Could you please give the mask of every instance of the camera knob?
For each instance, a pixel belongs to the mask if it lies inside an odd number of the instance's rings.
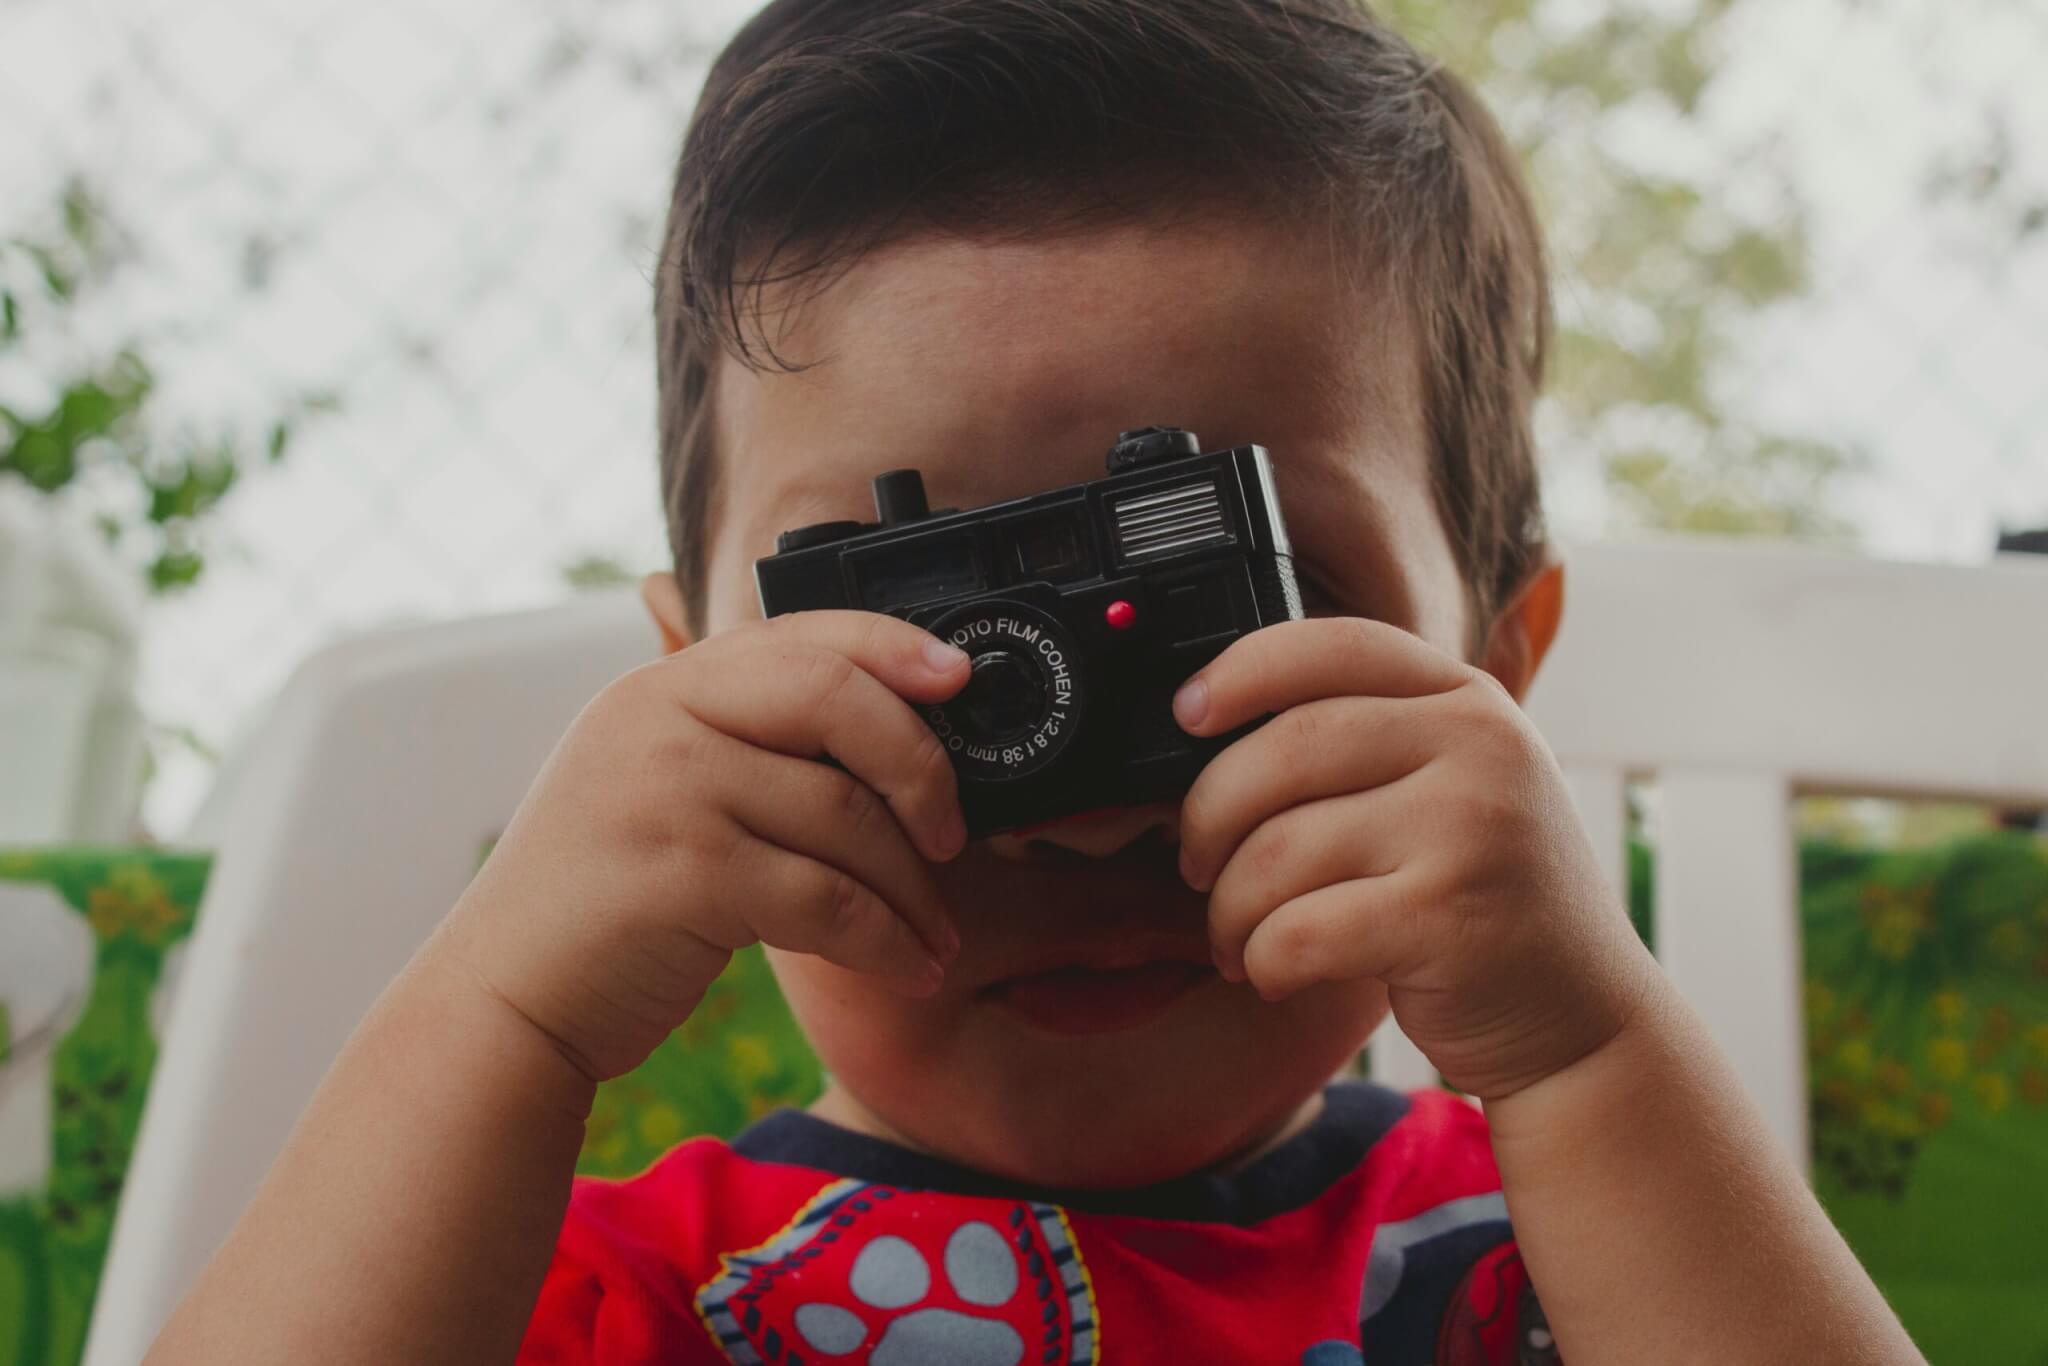
[[[929,507],[920,472],[914,468],[884,472],[872,481],[873,496],[879,521],[886,526],[921,520],[929,516]]]
[[[776,548],[778,554],[806,549],[844,539],[861,531],[864,527],[861,523],[849,520],[838,520],[809,525],[778,533]]]
[[[1118,440],[1108,453],[1106,463],[1109,473],[1116,474],[1146,464],[1200,454],[1199,438],[1195,434],[1174,426],[1148,426],[1120,433]]]

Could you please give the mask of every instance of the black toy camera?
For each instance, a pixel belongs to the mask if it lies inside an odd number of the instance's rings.
[[[968,831],[976,836],[1043,823],[1073,813],[1179,797],[1210,757],[1240,733],[1198,740],[1179,729],[1169,705],[1178,686],[1237,638],[1260,627],[1302,616],[1289,543],[1275,495],[1267,451],[1255,444],[1204,454],[1195,435],[1177,428],[1151,427],[1124,433],[1107,456],[1107,478],[972,510],[929,510],[917,470],[885,472],[872,482],[878,523],[831,522],[786,531],[754,569],[764,615],[828,608],[866,609],[904,618],[967,651],[974,665],[970,682],[952,700],[925,710],[925,718],[951,754]]]

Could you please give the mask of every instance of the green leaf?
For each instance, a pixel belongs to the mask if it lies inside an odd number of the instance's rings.
[[[42,493],[51,493],[69,484],[77,474],[75,451],[47,426],[37,425],[20,431],[10,450],[0,457],[0,469],[9,469]]]
[[[582,591],[597,590],[635,582],[638,576],[615,558],[604,555],[587,555],[561,567],[562,578],[571,588]]]
[[[50,295],[60,301],[69,301],[76,291],[77,278],[50,248],[34,243],[22,243],[23,248],[34,262]]]
[[[204,556],[194,551],[166,550],[154,559],[148,569],[150,587],[154,592],[165,593],[188,588],[197,580],[204,568]]]
[[[101,217],[89,191],[81,180],[74,178],[65,185],[61,202],[61,210],[65,235],[89,255],[95,250],[98,240]]]
[[[19,314],[16,296],[10,291],[0,291],[0,340],[13,341],[19,336]]]
[[[239,471],[227,449],[216,447],[185,458],[175,464],[166,472],[149,479],[150,500],[146,515],[149,521],[158,525],[194,519],[211,511],[235,483]]]
[[[289,421],[279,420],[271,425],[266,445],[268,459],[274,463],[280,461],[285,454],[292,434],[292,427]]]
[[[108,435],[118,420],[125,415],[126,406],[119,397],[95,380],[83,380],[73,384],[63,393],[56,415],[57,431],[64,440],[75,446],[93,438]]]

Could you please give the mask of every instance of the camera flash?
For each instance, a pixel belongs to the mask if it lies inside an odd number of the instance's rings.
[[[1107,606],[1104,615],[1106,623],[1111,629],[1120,631],[1129,629],[1135,623],[1136,613],[1134,606],[1127,600],[1117,600]]]

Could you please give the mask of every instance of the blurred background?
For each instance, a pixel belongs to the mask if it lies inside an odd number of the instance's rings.
[[[309,648],[370,626],[536,605],[662,564],[655,480],[649,285],[672,163],[705,63],[753,7],[747,0],[614,0],[570,6],[483,0],[0,0],[0,501],[104,538],[141,606],[140,691],[151,769],[143,816],[154,833],[175,836],[201,802],[222,751]],[[1980,561],[2004,535],[2048,525],[2048,29],[2040,0],[1398,0],[1382,9],[1485,90],[1529,159],[1554,245],[1563,333],[1543,424],[1554,529],[1567,539],[1696,530],[1828,542],[1892,557]]]
[[[0,846],[0,979],[0,1366],[76,1363],[159,1036],[220,830],[206,796],[292,668],[314,648],[363,630],[543,605],[665,565],[655,474],[651,280],[674,157],[705,67],[755,0],[0,0]],[[1891,558],[1981,565],[1996,549],[2048,551],[2048,4],[2042,0],[1385,0],[1379,8],[1482,89],[1527,159],[1550,233],[1562,331],[1541,424],[1552,529],[1566,542],[1696,534],[1801,542]],[[2048,1362],[2048,1244],[2048,840],[2040,811],[1806,794],[1797,805],[1805,1060],[1815,1188],[1935,1361]],[[756,958],[743,954],[723,994],[639,1069],[601,1092],[580,1169],[629,1174],[689,1132],[730,1133],[765,1107],[808,1099],[820,1074]],[[1630,907],[1650,931],[1660,806],[1654,783],[1633,792]],[[1957,713],[1987,684],[2004,695],[2045,681],[1957,678]]]

